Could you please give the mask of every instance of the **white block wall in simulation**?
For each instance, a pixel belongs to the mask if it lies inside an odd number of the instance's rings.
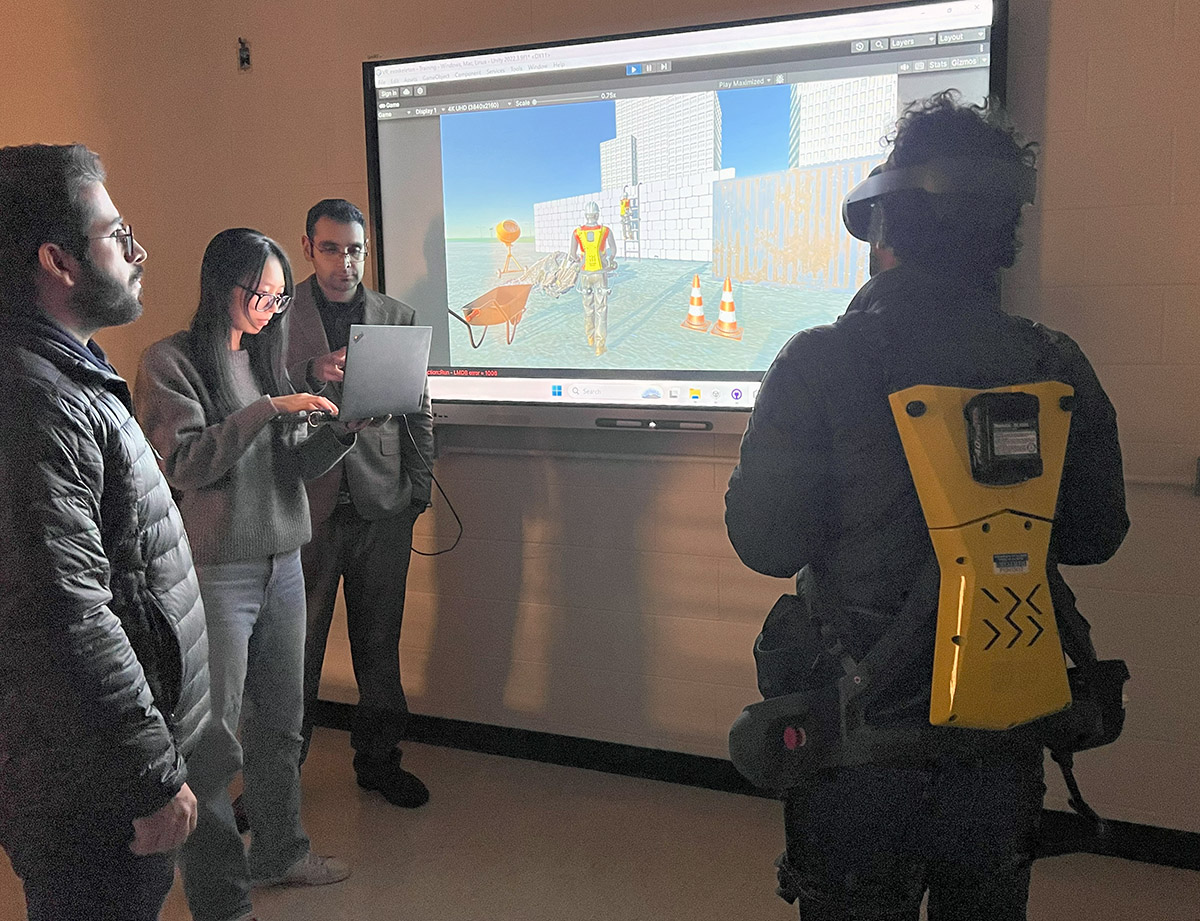
[[[894,131],[898,112],[897,74],[885,74],[858,78],[797,83],[791,86],[791,105],[789,131],[789,164],[792,168],[812,166],[837,161],[883,154],[882,138]]]
[[[711,261],[713,256],[713,184],[718,181],[735,178],[735,169],[711,170],[630,186],[630,196],[637,204],[639,212],[640,258],[697,261]],[[619,188],[534,204],[535,234],[539,252],[570,251],[571,235],[574,229],[582,224],[585,204],[594,200],[600,205],[602,223],[612,228],[619,258],[638,251],[622,239],[619,205],[622,192]]]
[[[670,179],[678,176],[721,168],[721,137],[722,125],[720,104],[715,91],[664,96],[621,99],[616,100],[616,138],[630,135],[637,139],[637,181],[644,183]]]
[[[615,189],[619,191],[625,187],[634,185],[638,180],[637,157],[637,141],[633,135],[620,135],[617,137],[600,143],[601,169],[601,187],[606,190]]]

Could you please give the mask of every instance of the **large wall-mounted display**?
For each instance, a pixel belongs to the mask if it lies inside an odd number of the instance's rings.
[[[440,421],[451,422],[741,431],[765,369],[797,330],[833,321],[868,275],[867,248],[844,231],[840,201],[883,157],[898,115],[911,100],[954,87],[972,102],[1003,93],[1003,6],[986,0],[954,0],[936,4],[901,4],[638,35],[363,64],[373,245],[380,288],[410,303],[434,330],[429,383]]]

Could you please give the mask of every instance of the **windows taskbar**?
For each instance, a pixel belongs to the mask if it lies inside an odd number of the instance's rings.
[[[430,394],[433,400],[631,406],[692,406],[750,408],[762,383],[757,380],[725,380],[645,378],[633,379],[602,379],[575,377],[506,378],[485,376],[446,375],[431,373],[429,380]]]

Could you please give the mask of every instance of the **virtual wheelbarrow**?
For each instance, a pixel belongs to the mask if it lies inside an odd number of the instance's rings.
[[[512,344],[517,327],[526,309],[529,294],[533,286],[529,284],[517,284],[496,287],[462,307],[462,314],[449,310],[451,316],[466,326],[472,347],[479,348],[483,343],[488,327],[504,325],[507,344]],[[474,340],[473,328],[481,328],[479,341]]]

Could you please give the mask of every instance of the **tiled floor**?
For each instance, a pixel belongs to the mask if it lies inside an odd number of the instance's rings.
[[[346,857],[354,864],[354,876],[344,883],[320,889],[267,890],[255,898],[260,921],[586,921],[712,921],[796,919],[796,911],[775,897],[772,861],[783,844],[779,806],[771,801],[415,744],[407,747],[406,764],[430,784],[432,803],[414,812],[396,809],[354,785],[346,733],[319,730],[305,772],[305,817],[317,851]],[[1200,873],[1078,855],[1037,863],[1029,918],[1035,921],[1200,921]],[[0,867],[0,920],[24,918],[19,885],[6,864]],[[163,914],[164,921],[186,921],[189,917],[177,885]]]

